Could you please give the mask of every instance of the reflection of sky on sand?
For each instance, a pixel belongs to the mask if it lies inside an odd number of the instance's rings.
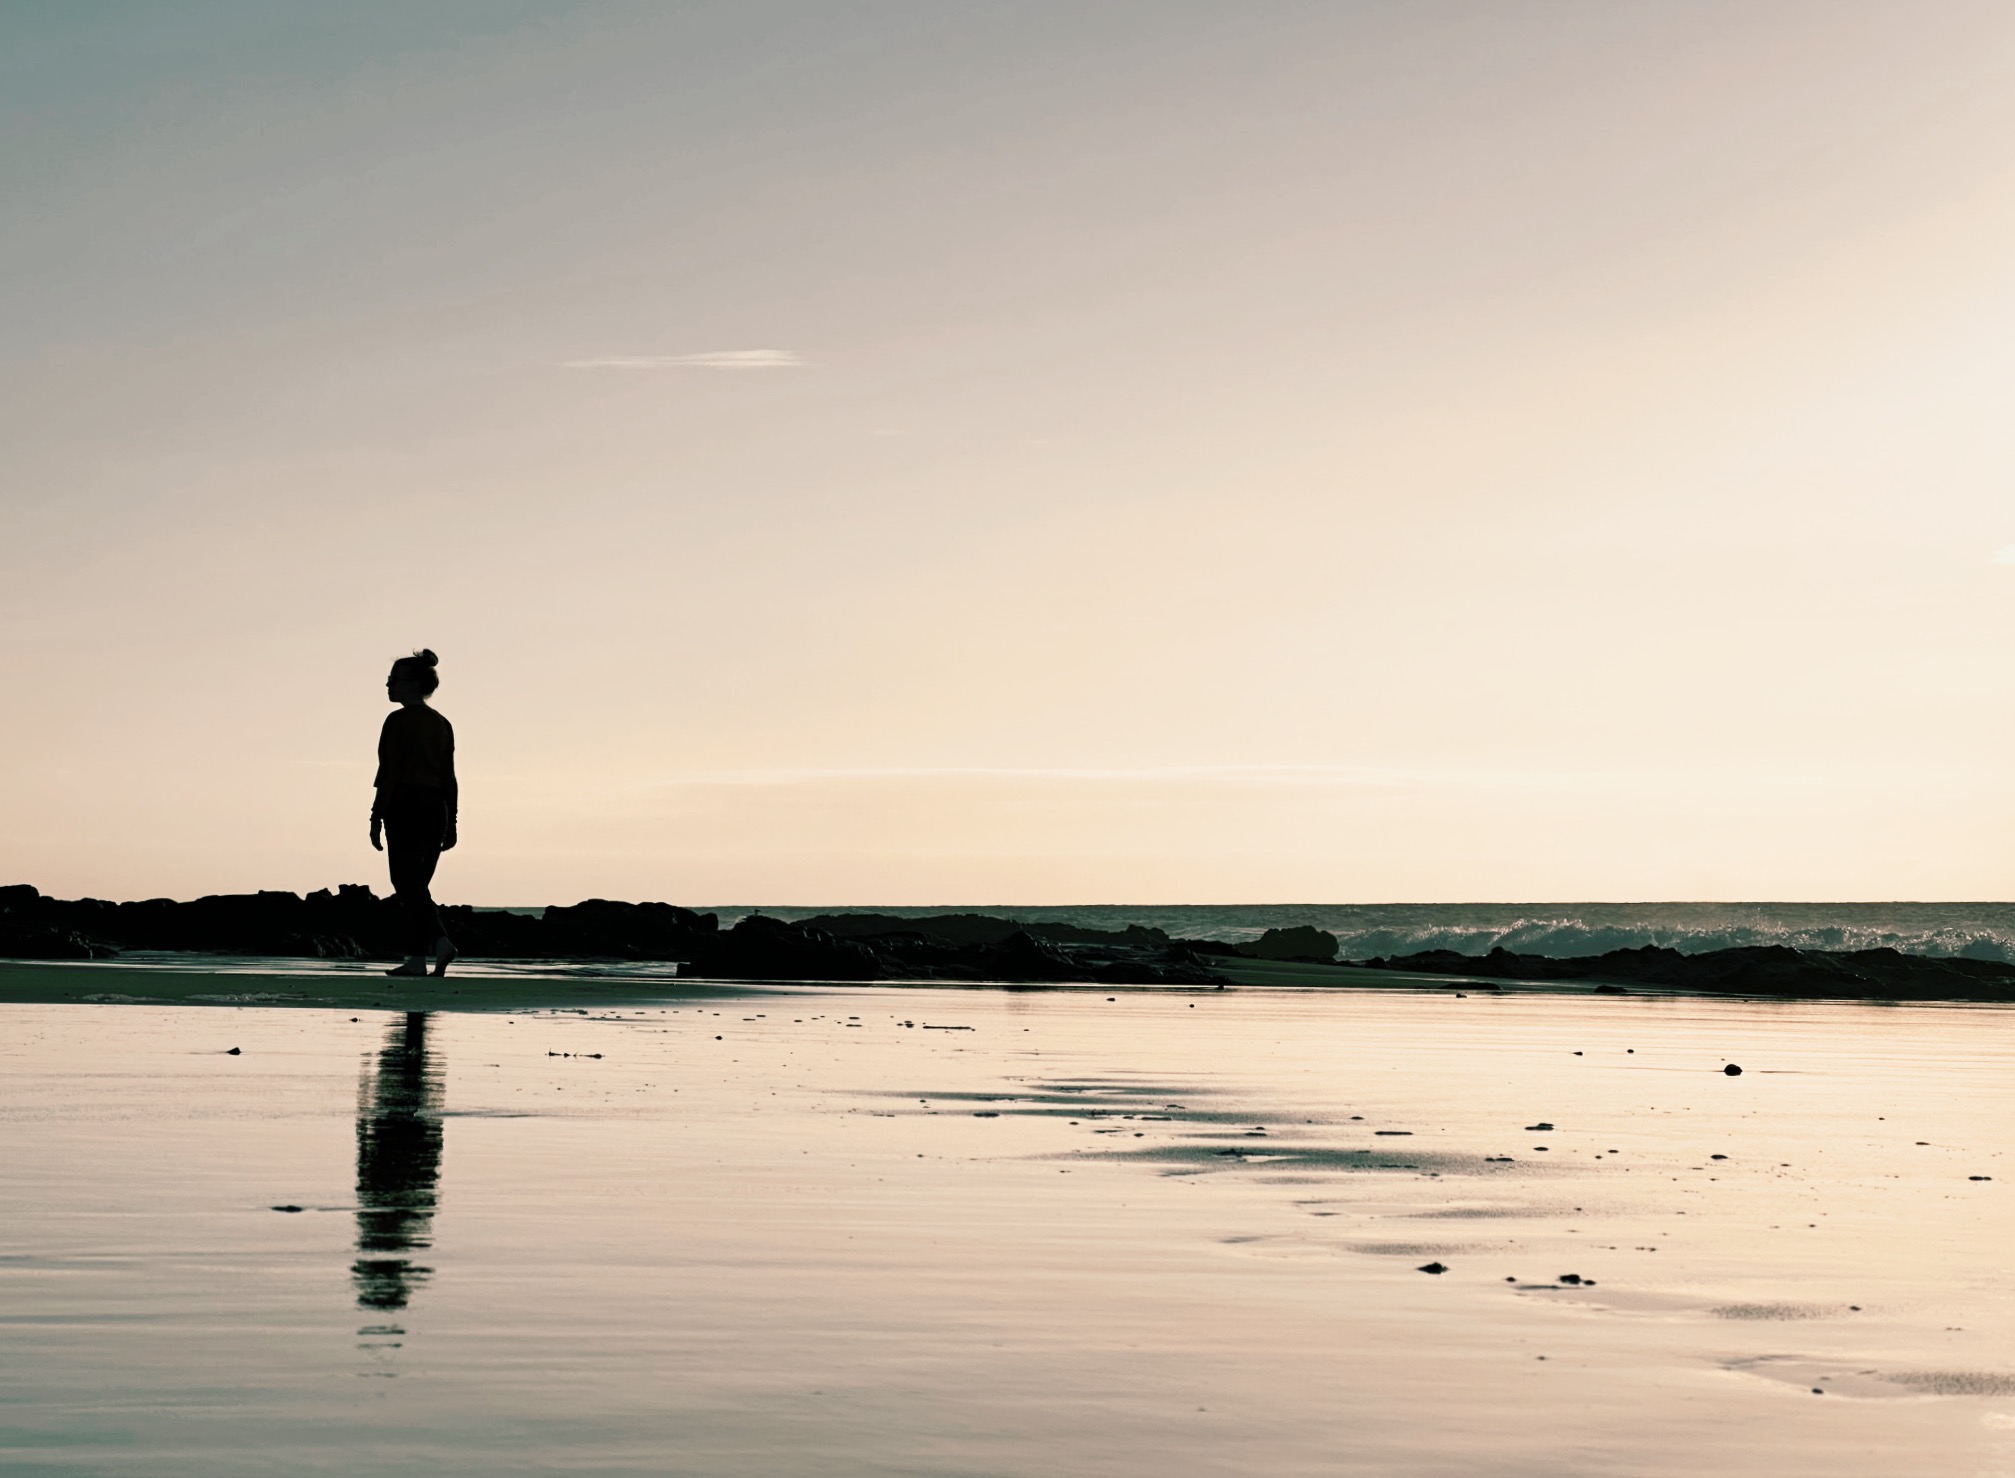
[[[858,989],[557,1013],[485,1015],[15,1006],[0,1078],[0,1135],[16,1208],[0,1244],[8,1466],[105,1472],[138,1447],[152,1475],[260,1472],[264,1453],[352,1471],[702,1473],[1146,1473],[1875,1474],[1990,1471],[2015,1455],[2015,1292],[2006,1279],[2010,1051],[2006,1011],[1547,997],[1040,994]],[[359,1304],[367,1335],[401,1347],[363,1371],[354,1363]],[[444,1120],[455,1120],[454,1194],[440,1192]]]

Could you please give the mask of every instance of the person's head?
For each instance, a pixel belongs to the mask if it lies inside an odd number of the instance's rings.
[[[393,662],[386,684],[388,698],[393,702],[404,703],[424,700],[438,688],[437,657],[431,650],[423,649]]]

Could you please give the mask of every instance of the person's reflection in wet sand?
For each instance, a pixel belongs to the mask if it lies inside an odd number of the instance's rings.
[[[429,1279],[432,1269],[415,1264],[406,1254],[431,1246],[431,1223],[437,1203],[444,1129],[440,1117],[441,1071],[427,1053],[427,1013],[409,1013],[389,1029],[374,1070],[361,1083],[357,1127],[358,1258],[352,1268],[359,1308],[388,1311],[406,1308],[414,1288]]]

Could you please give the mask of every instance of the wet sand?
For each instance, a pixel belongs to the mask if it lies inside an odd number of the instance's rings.
[[[411,1011],[332,1001],[320,975],[51,968],[36,980],[8,971],[0,1151],[11,1211],[0,1231],[0,1467],[11,1474],[523,1473],[1612,1475],[1993,1473],[2015,1468],[2015,1285],[2007,1271],[2015,1019],[2005,1009],[1448,992],[1106,992],[711,987],[588,980],[475,982]]]
[[[170,963],[0,963],[0,1005],[52,1004],[168,1006],[214,1006],[403,1011],[492,1011],[589,1004],[623,1004],[685,999],[695,990],[737,990],[737,982],[694,985],[658,967],[603,971],[557,965],[456,967],[450,976],[395,980],[384,976],[382,964],[251,959],[217,964],[198,958]]]
[[[375,962],[159,956],[118,963],[0,962],[0,1004],[255,1005],[278,1007],[482,1011],[590,1004],[632,1004],[684,999],[696,992],[766,990],[777,983],[683,977],[664,965],[577,965],[533,962],[460,962],[445,979],[389,979]],[[1588,994],[1594,987],[1580,982],[1496,983],[1361,969],[1349,971],[1292,962],[1245,961],[1219,968],[1236,986],[1361,991],[1494,990]],[[1147,987],[1038,984],[1006,987],[1017,991],[1139,992]],[[1001,986],[946,983],[936,989],[995,991]],[[1209,987],[1152,987],[1167,994]],[[857,989],[857,982],[838,982],[835,989]],[[888,982],[903,988],[931,988],[904,982]]]

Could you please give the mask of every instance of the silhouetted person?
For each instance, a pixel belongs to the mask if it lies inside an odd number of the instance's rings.
[[[437,1205],[443,1137],[439,1070],[430,1062],[426,1042],[427,1014],[409,1013],[389,1030],[373,1075],[361,1085],[357,1129],[358,1259],[352,1267],[359,1307],[388,1310],[406,1307],[413,1287],[427,1279],[433,1270],[415,1264],[402,1254],[431,1246],[431,1221]]]
[[[427,649],[394,662],[386,683],[388,699],[402,706],[387,717],[381,731],[370,836],[374,849],[389,850],[390,879],[402,911],[404,963],[385,973],[395,976],[425,976],[428,953],[434,956],[433,975],[442,976],[457,953],[443,926],[429,889],[441,852],[456,846],[458,794],[454,765],[454,735],[449,721],[426,704],[438,685],[437,656]]]

